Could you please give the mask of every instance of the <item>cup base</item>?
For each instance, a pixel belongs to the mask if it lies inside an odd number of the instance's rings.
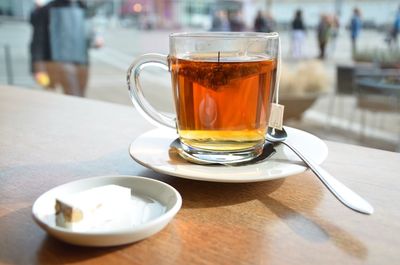
[[[234,151],[213,151],[202,149],[196,149],[185,144],[180,141],[180,148],[177,148],[180,156],[184,159],[190,162],[198,164],[222,164],[226,165],[233,164],[237,164],[250,161],[256,158],[262,154],[264,145],[260,144],[252,148],[242,150]]]

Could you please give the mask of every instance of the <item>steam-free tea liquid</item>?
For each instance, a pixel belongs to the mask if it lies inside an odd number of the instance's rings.
[[[236,150],[245,150],[264,143],[265,136],[269,114],[270,98],[275,85],[276,69],[276,61],[265,57],[257,56],[235,57],[218,54],[218,56],[209,56],[205,55],[187,58],[170,58],[170,67],[172,75],[173,90],[177,116],[177,125],[182,143],[199,149],[229,151]]]

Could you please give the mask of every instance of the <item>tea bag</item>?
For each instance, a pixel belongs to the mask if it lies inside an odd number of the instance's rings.
[[[284,106],[276,103],[272,103],[271,108],[271,112],[269,122],[269,127],[277,129],[282,130],[283,126],[283,122]]]

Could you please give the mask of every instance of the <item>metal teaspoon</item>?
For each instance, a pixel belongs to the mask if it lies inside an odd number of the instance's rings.
[[[304,155],[290,144],[285,141],[287,138],[287,134],[284,129],[280,130],[268,128],[267,137],[267,141],[274,143],[281,143],[285,145],[293,151],[312,171],[319,179],[338,200],[351,209],[364,214],[372,214],[374,211],[373,207],[365,200],[336,179],[321,167],[305,157]]]

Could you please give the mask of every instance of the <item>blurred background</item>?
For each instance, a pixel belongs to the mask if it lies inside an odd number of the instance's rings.
[[[392,0],[243,0],[218,1],[211,0],[84,0],[86,21],[96,39],[89,52],[88,82],[83,95],[87,98],[132,106],[126,87],[126,72],[130,64],[138,55],[151,52],[168,54],[168,35],[173,32],[194,31],[275,31],[280,32],[282,47],[281,103],[285,105],[285,124],[310,132],[323,139],[400,152],[400,54],[398,37],[400,25],[400,2]],[[52,1],[42,0],[0,0],[0,85],[12,85],[29,89],[48,91],[52,93],[65,93],[60,86],[48,87],[46,80],[37,76],[32,68],[32,55],[30,47],[33,35],[32,13]],[[162,111],[173,110],[169,74],[153,68],[144,73],[144,84],[146,96]]]

